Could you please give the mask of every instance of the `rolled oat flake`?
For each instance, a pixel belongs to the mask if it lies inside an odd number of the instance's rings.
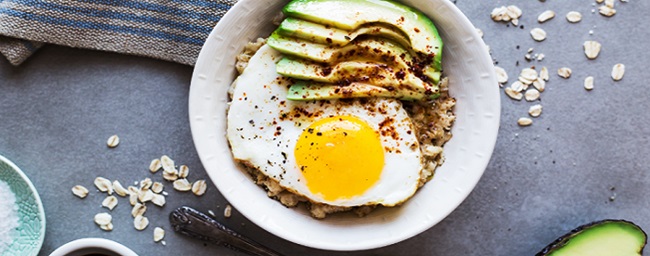
[[[8,184],[3,181],[0,181],[0,254],[4,253],[12,243],[17,233],[16,229],[19,225],[18,211],[18,207],[16,203],[16,197],[11,190]]]
[[[611,75],[613,80],[618,81],[622,79],[624,75],[625,71],[625,65],[619,63],[619,64],[614,65],[612,71]]]

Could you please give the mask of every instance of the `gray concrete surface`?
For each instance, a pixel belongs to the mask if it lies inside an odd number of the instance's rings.
[[[142,255],[243,255],[232,251],[177,235],[168,227],[167,214],[177,206],[188,205],[204,211],[211,210],[217,213],[217,219],[252,238],[287,255],[532,255],[560,235],[581,224],[606,218],[621,218],[633,221],[650,231],[649,203],[650,184],[649,165],[650,106],[647,82],[650,76],[646,70],[650,35],[647,29],[650,1],[617,2],[617,14],[609,19],[592,12],[592,1],[479,1],[457,0],[457,5],[482,30],[498,65],[505,68],[513,81],[521,68],[531,66],[548,66],[552,76],[540,100],[545,110],[531,127],[519,128],[515,120],[527,115],[528,107],[534,103],[512,101],[502,94],[502,122],[497,144],[491,161],[480,183],[464,203],[441,223],[415,237],[388,247],[367,251],[338,253],[316,250],[293,244],[270,234],[246,220],[234,210],[232,218],[224,219],[221,213],[227,203],[210,182],[209,193],[201,198],[171,191],[165,208],[149,207],[150,227],[141,233],[133,229],[126,200],[122,199],[113,214],[115,229],[111,232],[100,231],[91,221],[94,213],[106,211],[99,206],[103,198],[92,186],[95,176],[117,179],[127,184],[150,175],[147,169],[150,160],[165,154],[191,169],[190,179],[207,178],[192,143],[187,111],[191,67],[149,59],[109,53],[49,46],[42,49],[20,67],[12,67],[4,60],[0,60],[0,153],[16,162],[27,174],[40,192],[47,216],[47,232],[41,255],[46,255],[65,243],[82,237],[103,237],[123,243]],[[515,3],[523,10],[522,29],[491,21],[488,15],[493,7]],[[603,43],[603,50],[596,60],[587,60],[582,51],[582,42],[593,38]],[[612,65],[624,62],[627,70],[623,81],[613,82],[609,75]],[[78,183],[92,189],[88,199],[81,200],[70,194],[70,188]],[[152,242],[152,230],[156,225],[167,229],[166,246]],[[541,27],[549,33],[544,42],[534,42],[528,34],[533,27]],[[523,57],[530,46],[547,57],[542,61],[526,62]],[[537,15],[547,9],[554,10],[558,16],[544,24],[536,23]],[[570,25],[563,16],[571,10],[580,11],[584,17],[580,23]],[[106,148],[106,138],[117,133],[123,142],[115,149]],[[554,72],[565,65],[574,71],[570,79],[559,78]],[[587,92],[582,86],[584,77],[595,76],[595,89]]]

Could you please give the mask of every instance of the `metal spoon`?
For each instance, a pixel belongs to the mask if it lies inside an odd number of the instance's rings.
[[[282,255],[252,240],[242,236],[208,216],[190,207],[184,206],[178,208],[170,213],[170,222],[175,231],[188,236],[206,241],[212,242],[218,245],[224,246],[233,250],[247,253],[251,255],[266,256],[280,256]]]

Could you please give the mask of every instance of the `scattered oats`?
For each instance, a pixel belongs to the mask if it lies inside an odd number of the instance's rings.
[[[149,169],[152,173],[156,173],[158,171],[162,168],[162,164],[160,160],[161,159],[153,159],[150,164]]]
[[[166,241],[161,241],[161,243],[164,247],[166,245]]]
[[[529,54],[525,54],[524,58],[528,61],[531,61],[532,60],[532,56]]]
[[[112,216],[108,213],[99,213],[94,216],[94,222],[98,225],[108,225],[112,220]]]
[[[533,82],[533,86],[540,92],[543,92],[545,89],[545,84],[546,82],[540,77]]]
[[[164,155],[160,158],[161,164],[161,165],[164,171],[170,173],[176,173],[176,170],[174,161],[166,155]]]
[[[212,216],[212,217],[216,217],[215,213],[211,210],[208,210],[208,214]]]
[[[501,7],[494,8],[491,13],[491,18],[495,21],[501,21],[505,19],[508,19],[505,21],[510,21],[510,17],[505,13],[507,13],[507,9],[505,6],[501,6]]]
[[[192,189],[192,186],[190,182],[186,179],[179,179],[173,182],[173,188],[179,191],[188,191]]]
[[[154,193],[158,193],[162,192],[162,191],[164,187],[165,186],[161,183],[159,182],[154,182],[151,188],[151,189]]]
[[[538,104],[534,105],[529,108],[529,112],[528,112],[530,116],[535,117],[539,117],[541,115],[542,111],[542,105]]]
[[[94,181],[94,185],[102,192],[106,192],[110,195],[112,195],[113,191],[112,185],[111,181],[105,178],[101,177],[97,177]]]
[[[534,89],[530,89],[525,92],[525,99],[528,101],[534,101],[540,98],[540,93],[538,90]]]
[[[153,183],[151,179],[149,178],[145,178],[144,180],[140,181],[140,189],[143,190],[149,190],[151,187]]]
[[[532,47],[528,49],[527,52],[528,53],[532,53],[534,51],[534,47],[533,49]]]
[[[167,196],[168,196],[168,193],[166,191],[162,191],[162,193],[160,194]]]
[[[229,205],[228,204],[224,210],[224,217],[227,218],[231,217],[232,207]]]
[[[110,148],[114,148],[118,146],[120,141],[118,136],[116,135],[112,135],[112,136],[108,138],[107,142],[107,146]]]
[[[570,11],[572,12],[567,13],[566,18],[569,22],[574,23],[580,22],[582,18],[582,16],[579,12],[575,11]]]
[[[131,213],[134,218],[138,216],[143,216],[145,213],[147,208],[144,204],[136,203],[132,209]]]
[[[522,14],[522,10],[516,6],[512,5],[509,6],[505,8],[508,10],[506,11],[507,15],[511,18],[513,24],[517,26],[516,21],[517,23],[519,16],[520,18]]]
[[[480,37],[483,38],[484,34],[482,30],[478,28],[475,28]]]
[[[148,226],[149,222],[148,218],[141,215],[139,215],[135,217],[134,222],[134,226],[136,230],[143,230]]]
[[[153,232],[153,238],[154,242],[158,242],[160,241],[164,238],[165,232],[162,228],[158,227],[156,227]]]
[[[604,16],[609,17],[610,17],[616,14],[616,10],[612,8],[605,6],[600,6],[599,9],[599,13]]]
[[[532,119],[524,117],[520,118],[519,118],[517,122],[519,126],[530,126],[532,123],[533,122]]]
[[[585,78],[584,84],[584,88],[587,90],[592,90],[594,86],[594,78],[593,76],[589,76]]]
[[[503,84],[507,83],[508,79],[508,77],[507,73],[503,68],[496,66],[495,67],[495,71],[497,78],[498,83]]]
[[[107,196],[102,202],[102,206],[107,208],[112,211],[114,208],[118,203],[118,201],[116,197],[114,196]]]
[[[197,196],[202,196],[205,192],[207,188],[207,185],[205,180],[196,180],[192,186],[192,192]]]
[[[521,71],[521,72],[518,79],[519,79],[520,82],[526,85],[530,85],[531,84],[538,78],[538,74],[536,70],[531,68],[526,68]]]
[[[510,85],[510,88],[515,91],[518,92],[524,91],[528,87],[520,81],[516,81]]]
[[[87,196],[89,191],[83,186],[79,185],[77,185],[72,188],[72,193],[78,197],[83,199],[84,198]]]
[[[533,39],[537,41],[541,41],[545,40],[547,35],[546,33],[543,29],[539,28],[535,28],[531,30],[530,33]]]
[[[151,201],[152,201],[152,203],[160,207],[164,206],[166,202],[166,200],[165,196],[158,194],[154,194],[154,195]]]
[[[168,181],[174,181],[178,179],[178,174],[174,172],[174,173],[163,172],[163,178]]]
[[[148,189],[140,189],[138,192],[138,200],[143,203],[150,201],[153,199],[155,194],[150,190]]]
[[[112,184],[113,186],[114,192],[118,195],[122,197],[124,197],[128,194],[129,194],[128,190],[127,190],[123,187],[119,181],[115,180]]]
[[[536,58],[537,58],[538,61],[542,61],[545,57],[545,54],[541,53],[539,54],[538,54]]]
[[[594,30],[589,30],[589,35],[593,35],[594,34]]]
[[[505,22],[511,21],[515,26],[518,25],[518,18],[521,17],[522,13],[521,8],[520,10],[517,6],[511,5],[507,7],[505,6],[498,7],[493,9],[491,13],[491,18],[495,21],[507,21]]]
[[[596,0],[596,3],[600,3],[598,4],[603,3],[604,0]]]
[[[100,229],[107,231],[112,231],[113,229],[113,224],[111,223],[107,223],[109,224],[103,225],[98,226],[100,227]]]
[[[511,22],[514,26],[518,26],[519,22],[518,19],[512,19]]]
[[[625,68],[624,64],[619,64],[621,63],[614,65],[612,70],[611,77],[614,79],[612,80],[618,81],[622,79],[624,75],[625,69]]]
[[[585,54],[586,55],[588,59],[595,59],[598,55],[601,49],[601,45],[599,42],[595,41],[585,41],[583,45]]]
[[[563,78],[567,79],[571,76],[572,72],[570,68],[564,67],[559,69],[558,70],[558,75]]]
[[[521,92],[513,90],[512,88],[508,87],[507,86],[504,90],[507,96],[508,95],[511,99],[518,100],[522,100],[523,96],[523,95]]]
[[[137,204],[138,200],[138,194],[139,190],[136,188],[132,186],[130,186],[128,187],[129,195],[129,200],[131,205],[133,206]]]
[[[610,8],[614,8],[614,4],[615,4],[614,0],[605,0],[605,6]]]
[[[541,23],[545,22],[555,17],[555,12],[551,10],[549,10],[542,12],[538,17],[538,22]]]
[[[178,177],[181,178],[186,178],[188,176],[189,172],[189,167],[186,165],[181,165],[179,168],[178,173]]]
[[[549,76],[548,70],[545,66],[540,70],[539,77],[545,81],[548,81],[550,77]]]

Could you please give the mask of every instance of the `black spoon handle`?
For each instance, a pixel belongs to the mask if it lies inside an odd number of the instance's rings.
[[[215,243],[237,251],[241,251],[251,255],[264,256],[280,256],[282,255],[252,240],[242,236],[213,219],[202,213],[190,207],[184,206],[178,208],[170,213],[170,222],[175,231],[188,236]]]

